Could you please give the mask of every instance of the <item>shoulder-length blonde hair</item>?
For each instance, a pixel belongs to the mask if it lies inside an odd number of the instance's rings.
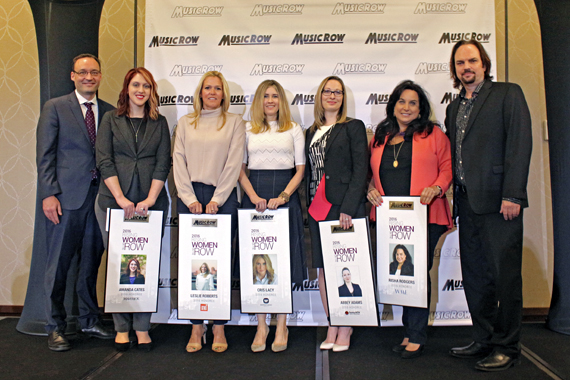
[[[122,90],[121,90],[117,104],[117,116],[128,116],[130,110],[129,93],[128,95],[129,86],[133,78],[139,73],[151,87],[150,96],[144,106],[145,119],[149,118],[153,120],[157,120],[159,115],[158,107],[159,105],[159,98],[157,90],[157,85],[151,73],[143,67],[136,67],[138,68],[133,68],[128,71],[124,79]]]
[[[197,128],[197,126],[203,106],[201,95],[202,88],[205,80],[209,77],[215,77],[219,78],[222,83],[223,97],[221,104],[222,112],[220,116],[222,120],[221,125],[218,129],[219,130],[223,128],[225,124],[226,120],[226,114],[229,108],[230,104],[230,97],[229,86],[221,72],[215,71],[209,71],[204,74],[201,78],[195,91],[194,95],[193,104],[194,111],[186,116],[193,119],[190,124]]]
[[[259,259],[263,259],[265,261],[266,265],[266,275],[268,279],[268,284],[272,284],[274,281],[274,271],[269,255],[265,254],[255,254],[257,255],[253,255],[253,261],[252,259],[253,269],[253,281],[254,285],[257,279],[257,273],[256,266],[257,262]]]
[[[330,80],[334,80],[338,81],[341,85],[343,93],[343,97],[341,107],[338,112],[337,117],[337,123],[342,123],[346,122],[347,118],[347,98],[346,89],[344,83],[340,77],[336,76],[328,76],[321,82],[319,86],[315,95],[314,108],[314,123],[310,126],[311,133],[318,129],[325,124],[326,120],[325,118],[325,114],[322,102],[322,93],[326,85]]]
[[[199,275],[200,273],[203,277],[207,277],[210,273],[210,270],[208,264],[205,262],[201,264],[199,270]],[[206,268],[204,273],[201,272],[201,270],[204,265]]]
[[[277,119],[279,126],[277,132],[285,132],[293,127],[293,122],[291,118],[291,114],[284,89],[276,80],[264,80],[258,87],[255,93],[253,101],[250,109],[251,127],[252,125],[251,132],[255,134],[264,132],[270,129],[270,127],[264,112],[264,102],[265,94],[268,88],[272,87],[276,90],[279,99],[278,103],[279,109],[277,115]]]

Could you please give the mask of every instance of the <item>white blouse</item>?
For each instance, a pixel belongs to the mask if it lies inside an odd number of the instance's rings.
[[[304,137],[302,129],[297,123],[293,123],[293,127],[285,132],[277,132],[279,125],[277,121],[269,122],[270,130],[260,133],[255,134],[251,132],[251,122],[246,122],[246,147],[244,155],[243,162],[247,163],[249,170],[274,170],[291,169],[298,165],[305,165],[304,141]]]

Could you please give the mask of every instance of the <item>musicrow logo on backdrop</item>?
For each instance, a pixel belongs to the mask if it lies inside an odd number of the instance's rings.
[[[258,63],[254,65],[254,66],[249,76],[263,75],[267,74],[280,75],[302,75],[305,64],[264,64]]]
[[[302,15],[302,11],[304,7],[304,4],[288,4],[272,5],[256,4],[250,16],[278,15]]]
[[[441,99],[440,104],[448,104],[450,103],[458,97],[458,93],[452,92],[445,92]]]
[[[159,36],[154,36],[151,41],[148,47],[173,46],[197,46],[198,42],[199,36],[177,36],[173,37]]]
[[[171,17],[171,18],[192,17],[221,17],[224,6],[208,6],[196,7],[176,6]]]
[[[239,36],[223,35],[217,46],[221,46],[228,45],[226,46],[239,45],[269,45],[272,35],[257,35],[254,34],[250,35],[243,35]]]
[[[442,291],[453,291],[464,290],[463,284],[461,280],[448,279],[444,285],[442,289]]]
[[[388,101],[390,94],[385,94],[371,93],[368,98],[366,102],[366,105],[384,105],[388,103]]]
[[[193,105],[193,95],[165,95],[159,97],[160,105],[161,106],[185,105]]]
[[[313,94],[304,94],[300,93],[302,94],[296,94],[291,104],[292,105],[314,105],[314,101],[315,95]]]
[[[442,249],[436,248],[434,255],[436,257],[444,257],[459,258],[460,256],[460,252],[459,248],[448,248]]]
[[[440,3],[433,3],[419,2],[413,14],[462,14],[466,13],[467,3],[459,3],[455,4],[450,2]]]
[[[333,34],[329,33],[313,34],[309,34],[297,33],[291,43],[291,45],[316,44],[342,44],[346,34]]]
[[[175,65],[171,71],[170,76],[200,76],[209,71],[221,71],[223,66],[224,65]]]
[[[395,43],[417,43],[419,33],[377,33],[371,32],[365,42],[365,44]]]
[[[449,64],[447,63],[432,63],[420,62],[417,68],[415,73],[416,75],[423,74],[432,74],[449,73]]]
[[[348,3],[338,2],[335,6],[332,12],[332,15],[357,14],[383,14],[386,4],[382,3]]]
[[[381,63],[337,63],[337,64],[332,73],[332,75],[358,74],[385,74],[387,64]]]
[[[465,40],[469,40],[474,39],[481,43],[489,43],[490,38],[492,34],[490,33],[480,33],[474,32],[468,33],[470,32],[464,33],[454,33],[444,32],[441,37],[438,43],[440,44],[444,43],[450,43],[454,44],[460,41]]]
[[[250,105],[252,102],[254,97],[253,93],[249,95],[231,95],[230,98],[230,105]]]

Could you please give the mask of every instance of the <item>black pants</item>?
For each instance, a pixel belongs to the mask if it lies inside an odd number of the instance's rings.
[[[433,265],[434,253],[438,242],[441,235],[447,231],[447,226],[434,224],[428,224],[428,241],[427,262],[428,266],[427,271],[428,287],[427,308],[410,307],[404,306],[403,309],[402,321],[405,328],[405,337],[407,337],[411,343],[425,344],[427,340],[427,328],[429,319],[431,292],[431,279],[429,273]]]
[[[459,226],[459,236],[463,282],[464,289],[473,325],[473,338],[475,342],[493,346],[496,351],[511,355],[520,353],[520,336],[522,320],[522,259],[523,213],[513,220],[506,221],[499,212],[479,215],[474,213],[469,204],[468,194],[463,191],[457,191],[456,200],[458,204]]]
[[[233,243],[237,230],[237,210],[239,206],[239,202],[237,200],[237,191],[234,187],[234,189],[224,204],[218,208],[217,214],[231,215],[231,240]],[[215,190],[215,186],[202,184],[204,183],[193,182],[192,185],[196,196],[198,200],[202,205],[203,211],[205,211],[206,205],[210,202]],[[179,199],[177,201],[177,208],[178,214],[189,214],[190,212],[189,208]],[[227,323],[228,321],[218,320],[213,322],[215,324],[222,325]],[[204,320],[191,320],[192,324],[202,324]]]

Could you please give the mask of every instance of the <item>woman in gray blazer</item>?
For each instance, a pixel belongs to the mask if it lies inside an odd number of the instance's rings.
[[[170,133],[166,119],[158,113],[159,100],[156,83],[148,70],[141,67],[130,69],[126,75],[117,105],[117,111],[106,112],[97,133],[96,146],[97,167],[101,173],[102,180],[95,208],[106,249],[109,235],[105,230],[106,208],[124,209],[125,218],[131,218],[136,214],[146,216],[149,210],[163,210],[163,232],[169,204],[164,185],[171,167],[171,154]],[[130,347],[129,332],[132,327],[136,332],[139,348],[148,351],[153,347],[149,334],[151,313],[114,313],[113,317],[116,331],[115,346],[120,351],[125,351]]]

